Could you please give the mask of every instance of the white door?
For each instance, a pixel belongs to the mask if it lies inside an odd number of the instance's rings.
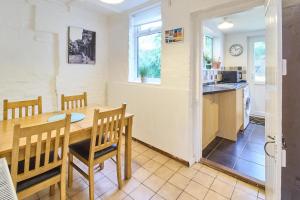
[[[265,117],[265,65],[266,53],[265,38],[266,37],[263,36],[259,37],[253,37],[249,38],[249,63],[248,63],[250,75],[248,79],[249,84],[250,88],[251,101],[251,108],[250,113],[252,116]]]
[[[282,92],[282,13],[282,4],[281,0],[267,0],[266,9],[266,80],[266,142],[266,175],[266,200],[281,200],[281,164],[282,132]]]

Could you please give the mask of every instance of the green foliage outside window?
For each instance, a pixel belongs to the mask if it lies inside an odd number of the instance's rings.
[[[140,69],[145,68],[147,69],[147,74],[144,76],[147,78],[160,78],[161,72],[161,33],[157,33],[153,34],[143,36],[140,36],[138,39],[138,73],[139,78],[141,75],[140,73]]]

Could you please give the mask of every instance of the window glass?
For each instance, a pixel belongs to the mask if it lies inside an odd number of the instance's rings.
[[[138,48],[137,52],[138,56],[137,55],[138,62],[137,60],[138,68],[138,77],[140,77],[140,69],[145,68],[147,69],[147,75],[144,77],[151,78],[160,78],[161,66],[161,61],[160,63],[161,55],[161,33],[153,33],[155,34],[151,34],[138,37]]]
[[[204,62],[205,68],[210,69],[211,69],[212,65],[213,57],[213,38],[208,36],[205,36],[204,43]]]
[[[265,83],[265,70],[266,72],[265,63],[266,51],[265,42],[261,41],[262,42],[255,42],[254,45],[254,78],[255,82],[261,83]]]

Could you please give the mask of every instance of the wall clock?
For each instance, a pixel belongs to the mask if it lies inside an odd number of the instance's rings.
[[[243,52],[243,46],[239,44],[234,44],[230,47],[229,51],[230,55],[235,56],[240,56]]]

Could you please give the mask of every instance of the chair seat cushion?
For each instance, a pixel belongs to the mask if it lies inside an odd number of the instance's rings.
[[[16,191],[19,192],[31,187],[37,184],[47,180],[55,176],[60,174],[60,167],[56,167],[56,168],[50,170],[44,173],[31,178],[17,183],[17,187]],[[24,160],[18,162],[18,174],[20,174],[24,173]],[[35,167],[35,157],[32,157],[30,160],[29,166],[29,170],[33,170]],[[41,167],[44,166],[45,156],[45,154],[41,154],[40,161],[40,165]],[[54,151],[50,152],[50,156],[49,163],[53,162],[54,158]]]
[[[90,143],[90,139],[77,143],[73,144],[69,146],[70,150],[71,150],[75,152],[81,156],[85,159],[87,160],[89,159]],[[113,145],[111,146],[106,148],[102,150],[95,152],[94,158],[96,159],[109,153],[113,151],[117,150],[117,145]]]

